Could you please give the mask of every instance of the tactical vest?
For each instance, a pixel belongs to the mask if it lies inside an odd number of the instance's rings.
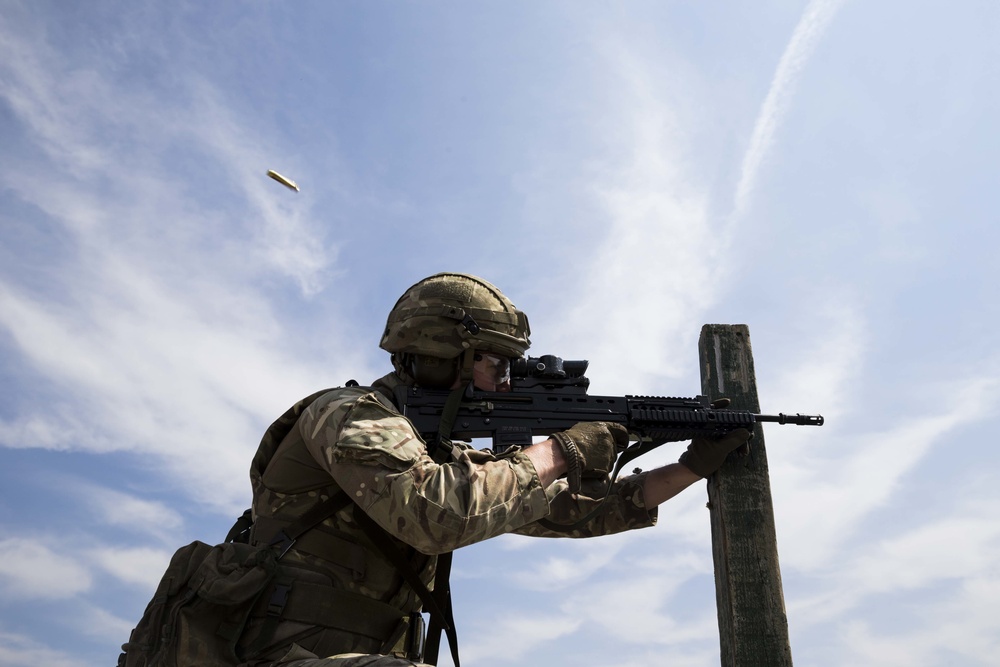
[[[263,599],[255,607],[240,646],[259,646],[264,642],[258,635],[273,635],[269,641],[277,647],[293,641],[319,656],[350,652],[393,654],[413,660],[436,661],[441,630],[448,633],[453,659],[458,664],[457,645],[450,605],[448,582],[450,554],[438,558],[433,594],[416,573],[412,559],[417,554],[394,539],[348,499],[341,508],[352,506],[353,532],[339,534],[322,525],[291,542],[285,533],[289,521],[275,517],[258,516],[248,535],[250,544],[278,544],[283,552],[293,548],[297,556],[291,563],[287,558],[279,564],[274,587],[265,605]],[[352,581],[362,583],[377,561],[384,572],[386,561],[419,600],[416,604],[431,615],[431,632],[425,652],[423,616],[417,611],[403,612],[396,606],[357,592],[333,585],[314,569],[312,562],[300,562],[303,554],[349,574]],[[254,457],[252,470],[263,478],[283,441],[288,437],[304,410],[318,398],[332,389],[316,393],[297,403],[268,428]],[[348,498],[326,473],[323,485],[308,495]],[[299,627],[306,636],[289,636],[287,630]],[[358,526],[362,531],[366,540],[356,533]],[[352,380],[346,387],[358,387]]]

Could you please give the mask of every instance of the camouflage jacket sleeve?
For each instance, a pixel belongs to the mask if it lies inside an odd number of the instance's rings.
[[[572,530],[554,530],[537,522],[526,525],[513,531],[520,534],[542,537],[589,537],[612,534],[628,530],[656,525],[657,511],[655,507],[647,509],[644,502],[643,489],[646,474],[642,473],[617,480],[604,501],[608,484],[601,480],[585,480],[582,492],[576,495],[569,493],[566,480],[558,480],[546,489],[550,510],[548,522],[571,526],[596,508],[594,516],[581,526]]]
[[[475,450],[458,447],[452,461],[439,465],[428,454],[424,442],[384,396],[367,388],[339,389],[320,397],[303,412],[296,425],[310,453],[363,510],[391,534],[425,554],[442,553],[517,529],[549,514],[549,500],[531,461],[522,453],[499,459]]]

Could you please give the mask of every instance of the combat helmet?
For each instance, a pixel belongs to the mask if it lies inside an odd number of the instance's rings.
[[[530,329],[527,317],[494,285],[476,276],[460,273],[439,273],[419,281],[404,292],[390,312],[380,344],[381,348],[391,353],[394,367],[406,379],[414,379],[417,383],[428,387],[450,385],[458,373],[470,375],[475,351],[491,352],[509,358],[521,358],[530,346]]]

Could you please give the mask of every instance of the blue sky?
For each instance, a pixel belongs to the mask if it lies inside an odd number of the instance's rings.
[[[113,662],[174,549],[195,539],[217,542],[249,501],[248,465],[262,431],[288,405],[321,387],[375,379],[389,367],[377,343],[387,310],[406,286],[440,269],[475,272],[498,284],[532,320],[533,351],[589,360],[595,394],[698,394],[697,337],[703,322],[749,324],[763,410],[823,413],[823,429],[768,428],[767,442],[793,659],[799,665],[988,665],[1000,649],[1000,458],[996,446],[1000,385],[997,240],[1000,86],[1000,5],[993,2],[771,1],[725,5],[689,2],[512,2],[85,3],[5,0],[0,24],[0,664],[74,667]],[[655,529],[581,542],[501,538],[460,551],[453,576],[463,656],[467,664],[718,665],[709,521],[700,484],[664,506]],[[646,456],[644,468],[676,459],[682,444]],[[296,194],[264,176],[270,168],[300,183]]]

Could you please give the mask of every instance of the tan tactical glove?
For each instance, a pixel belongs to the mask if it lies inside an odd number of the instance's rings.
[[[701,477],[706,478],[720,468],[731,452],[745,446],[748,454],[751,434],[748,430],[740,428],[717,438],[706,437],[693,439],[687,449],[679,458],[680,463]]]
[[[600,476],[604,477],[609,474],[619,453],[628,445],[628,433],[624,426],[610,422],[582,422],[565,431],[556,433],[550,436],[560,447],[568,464],[567,479],[571,493],[579,493],[583,477]]]

